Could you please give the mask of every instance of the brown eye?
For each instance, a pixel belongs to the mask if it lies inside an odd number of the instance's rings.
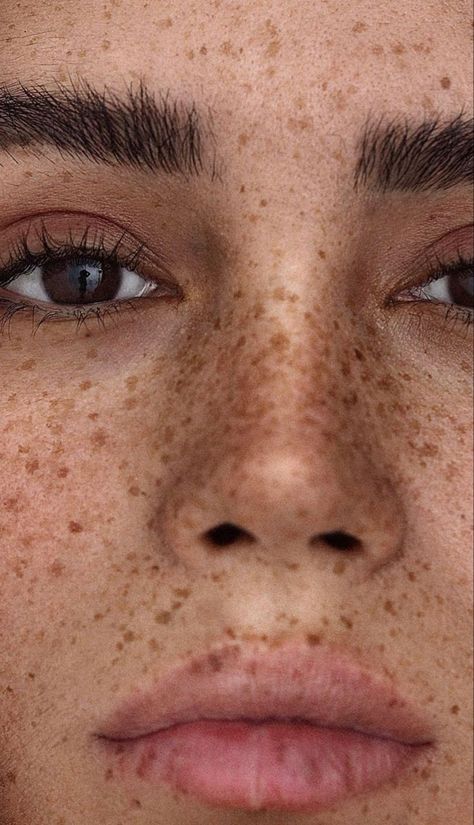
[[[122,282],[122,267],[116,263],[103,262],[85,258],[55,261],[45,264],[42,268],[42,281],[49,300],[58,304],[78,305],[104,301],[110,301],[116,298]]]
[[[164,288],[157,283],[146,280],[137,273],[126,268],[115,260],[100,260],[92,256],[62,256],[58,259],[52,257],[45,262],[25,270],[21,275],[9,280],[7,291],[14,296],[26,297],[50,305],[76,306],[130,299],[144,296],[158,289],[162,292]]]
[[[454,276],[449,280],[448,289],[454,303],[469,308],[474,308],[474,271],[464,276],[458,277]]]

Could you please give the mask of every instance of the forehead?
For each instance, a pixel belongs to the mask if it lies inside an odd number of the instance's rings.
[[[156,83],[219,104],[219,109],[231,114],[240,108],[255,116],[262,110],[277,109],[282,99],[303,110],[309,94],[316,99],[323,118],[330,111],[340,119],[366,94],[385,108],[402,94],[405,105],[435,105],[432,96],[442,88],[454,95],[461,85],[465,95],[472,70],[470,65],[471,39],[470,3],[459,0],[399,0],[393,4],[359,0],[343,3],[338,0],[263,0],[256,2],[226,2],[219,0],[148,2],[141,0],[111,0],[102,4],[94,0],[65,0],[52,6],[32,0],[2,0],[0,11],[0,79],[8,81],[14,76],[36,81],[53,74],[64,82],[73,74],[83,74],[94,80],[144,77]]]

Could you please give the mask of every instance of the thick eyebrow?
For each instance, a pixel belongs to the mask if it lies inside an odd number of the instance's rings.
[[[96,163],[134,167],[155,172],[188,176],[199,175],[205,170],[213,181],[218,176],[215,153],[209,170],[204,168],[204,151],[207,145],[214,145],[211,109],[206,119],[199,113],[194,102],[187,104],[170,99],[170,93],[160,95],[158,102],[141,79],[137,88],[128,85],[123,96],[106,88],[99,90],[85,79],[81,78],[67,86],[58,81],[55,88],[49,88],[41,84],[27,85],[20,83],[10,86],[0,85],[0,149],[13,157],[14,148],[38,148],[50,146],[69,156],[82,156]]]
[[[407,118],[387,121],[384,116],[376,120],[369,114],[359,142],[357,163],[354,176],[354,187],[356,191],[362,186],[377,192],[402,191],[413,192],[443,190],[462,184],[474,184],[474,119],[462,111],[444,123],[440,115],[425,119],[419,124]]]

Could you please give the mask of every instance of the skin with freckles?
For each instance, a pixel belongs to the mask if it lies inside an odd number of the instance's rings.
[[[53,7],[30,0],[2,0],[0,11],[0,84],[71,82],[78,77],[119,91],[143,78],[150,90],[164,89],[213,113],[212,128],[221,164],[218,178],[155,176],[139,168],[111,167],[54,150],[18,148],[0,155],[0,267],[6,264],[21,227],[42,215],[56,238],[99,221],[111,247],[125,225],[152,253],[162,243],[168,274],[182,295],[136,299],[136,312],[124,310],[103,322],[46,319],[32,336],[31,314],[18,312],[0,334],[0,589],[0,825],[180,825],[344,825],[469,825],[472,807],[472,328],[445,318],[444,308],[428,301],[387,307],[386,296],[420,281],[428,246],[448,264],[458,249],[472,259],[472,189],[466,185],[424,192],[357,193],[352,185],[360,130],[368,114],[452,117],[462,109],[472,115],[472,29],[469,3],[402,0],[393,5],[362,0],[223,2],[65,1]],[[430,718],[437,739],[434,759],[397,781],[312,814],[213,808],[180,794],[139,783],[126,788],[97,756],[91,737],[119,701],[150,685],[176,663],[225,643],[264,650],[289,639],[342,650],[373,672],[385,675]],[[0,286],[0,297],[13,299],[14,286]],[[235,527],[231,540],[215,528]],[[146,276],[160,278],[151,264]]]

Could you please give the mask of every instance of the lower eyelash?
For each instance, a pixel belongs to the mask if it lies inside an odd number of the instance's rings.
[[[124,300],[102,306],[98,305],[92,305],[86,309],[76,308],[66,316],[63,311],[47,310],[32,304],[28,304],[21,302],[13,302],[1,297],[0,306],[6,308],[0,320],[0,333],[4,333],[4,327],[8,322],[8,333],[10,337],[11,320],[16,312],[29,311],[32,315],[33,327],[31,335],[35,335],[42,323],[51,319],[76,320],[76,333],[87,320],[94,319],[105,330],[104,318],[113,317],[125,308],[138,312],[137,306],[131,300]],[[38,311],[42,313],[42,317],[35,323],[35,315]]]

